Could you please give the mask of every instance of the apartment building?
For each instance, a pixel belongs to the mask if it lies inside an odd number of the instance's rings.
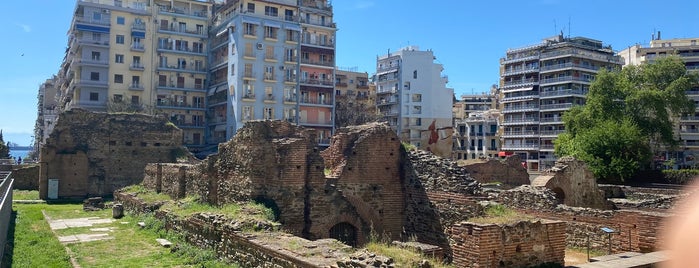
[[[334,111],[335,25],[332,21],[332,6],[326,0],[285,0],[269,1],[247,0],[230,0],[216,6],[211,38],[210,69],[210,81],[208,92],[209,143],[217,143],[231,138],[244,122],[251,120],[284,120],[317,130],[319,145],[328,145],[334,126],[333,115]]]
[[[337,127],[359,124],[370,121],[376,118],[375,88],[370,87],[368,73],[364,72],[357,72],[356,68],[335,68],[335,90],[336,110],[335,114]]]
[[[207,31],[212,8],[209,1],[187,0],[78,0],[69,33],[69,42],[65,57],[57,76],[58,97],[61,109],[68,110],[76,107],[96,111],[134,111],[164,115],[184,131],[184,144],[194,150],[204,145],[205,83],[207,75],[206,63]]]
[[[34,130],[34,141],[35,151],[38,152],[38,148],[45,143],[55,124],[58,112],[56,96],[57,91],[56,82],[58,77],[54,76],[51,78],[46,80],[39,88],[37,97],[38,101],[37,106],[37,117]]]
[[[508,50],[505,57],[501,59],[501,103],[500,107],[502,115],[502,149],[504,155],[517,154],[524,160],[529,171],[542,171],[555,165],[554,147],[553,142],[559,134],[565,131],[562,118],[564,112],[576,105],[584,105],[589,86],[599,69],[603,68],[607,69],[620,68],[623,62],[620,57],[616,56],[610,46],[604,46],[601,41],[583,37],[565,37],[561,34],[544,40],[539,44]]]
[[[659,31],[656,37],[655,33],[648,47],[643,47],[638,44],[627,48],[617,53],[624,61],[624,66],[641,64],[645,62],[651,63],[658,58],[673,55],[680,57],[684,62],[688,72],[699,72],[699,38],[691,38],[661,39],[661,34]],[[697,108],[694,114],[685,115],[677,120],[677,125],[675,132],[680,140],[679,148],[675,151],[663,150],[657,153],[655,160],[658,162],[664,162],[665,160],[674,159],[674,168],[695,168],[699,163],[696,158],[699,154],[699,86],[695,85],[692,89],[686,91],[687,96],[695,101]]]
[[[445,87],[449,77],[441,75],[444,66],[434,62],[436,58],[431,50],[422,51],[416,46],[408,46],[398,51],[377,57],[376,82],[376,103],[380,116],[391,125],[404,142],[408,142],[423,150],[427,150],[444,157],[451,157],[453,128],[452,121],[452,115],[453,89]]]
[[[453,136],[454,140],[452,152],[452,158],[458,160],[465,160],[489,157],[497,157],[500,143],[498,132],[500,126],[499,121],[500,113],[497,109],[497,88],[493,88],[490,93],[462,95],[460,100],[456,101],[453,106],[454,132]]]

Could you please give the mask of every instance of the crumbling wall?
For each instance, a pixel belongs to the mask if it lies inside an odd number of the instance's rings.
[[[144,176],[144,169],[147,163],[174,162],[179,154],[185,154],[186,150],[182,145],[182,132],[163,118],[139,114],[114,114],[91,112],[79,109],[74,109],[60,114],[55,127],[45,145],[41,148],[40,161],[39,190],[41,198],[48,198],[48,179],[58,179],[58,198],[112,195],[114,190],[133,184],[140,183]]]
[[[405,228],[406,236],[414,236],[421,242],[440,246],[444,249],[447,258],[451,257],[450,243],[448,235],[449,228],[454,224],[482,214],[482,208],[477,202],[481,191],[480,184],[472,178],[464,168],[458,166],[454,161],[436,156],[426,151],[412,150],[408,151],[402,150],[402,174],[405,186],[405,199],[406,204],[405,217]]]
[[[566,241],[566,223],[558,221],[536,221],[532,222],[524,221],[511,225],[481,224],[466,222],[455,224],[451,229],[452,237],[455,241],[452,246],[454,257],[453,265],[457,267],[531,267],[547,263],[564,264]]]
[[[614,205],[607,201],[602,190],[598,188],[596,180],[593,173],[589,170],[584,162],[575,159],[571,157],[563,157],[557,160],[556,165],[533,180],[531,185],[537,187],[545,187],[551,189],[562,203],[568,206],[593,208],[602,209],[611,209]]]
[[[14,167],[11,175],[14,180],[13,189],[20,190],[39,190],[39,165],[22,165]]]
[[[526,185],[530,184],[529,175],[521,163],[521,158],[517,155],[513,155],[503,159],[488,159],[484,161],[473,161],[463,166],[469,173],[472,178],[481,183],[490,183],[497,182],[512,186]]]

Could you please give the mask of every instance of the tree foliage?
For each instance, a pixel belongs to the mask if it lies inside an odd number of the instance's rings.
[[[658,146],[673,148],[679,143],[673,132],[676,120],[681,114],[694,112],[694,102],[686,96],[685,91],[689,90],[697,81],[696,76],[688,74],[683,63],[679,58],[673,56],[659,59],[652,63],[626,67],[621,70],[610,71],[602,70],[598,73],[587,94],[586,105],[573,108],[563,115],[566,132],[556,140],[556,156],[571,155],[586,161],[598,178],[622,181],[635,173],[652,159],[652,149]]]
[[[10,156],[9,151],[10,153],[9,147],[7,144],[6,146],[2,133],[1,129],[0,131],[0,159],[3,159],[10,158]]]
[[[337,127],[344,127],[352,125],[359,125],[379,120],[379,118],[373,105],[369,105],[367,101],[355,100],[354,96],[340,95],[342,96],[336,96],[335,119]]]

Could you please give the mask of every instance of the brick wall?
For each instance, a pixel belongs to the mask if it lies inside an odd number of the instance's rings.
[[[39,182],[40,198],[47,199],[48,179],[58,179],[58,198],[111,195],[114,190],[133,184],[140,183],[144,176],[146,163],[175,162],[177,155],[187,151],[182,145],[182,131],[163,118],[139,114],[111,114],[90,112],[78,109],[74,109],[60,114],[53,131],[45,144],[40,150],[40,169]]]
[[[39,165],[22,165],[14,167],[12,171],[12,177],[14,180],[14,184],[13,189],[20,190],[39,190]]]
[[[566,241],[565,233],[566,227],[564,222],[552,221],[543,222],[537,221],[535,222],[522,222],[512,225],[480,224],[465,222],[453,225],[451,229],[451,236],[454,241],[452,247],[454,257],[453,264],[457,267],[530,267],[546,263],[553,263],[564,264]]]
[[[521,159],[517,154],[503,159],[491,159],[481,162],[473,162],[466,165],[464,167],[469,173],[471,177],[481,183],[499,182],[511,186],[528,185],[530,182],[528,173],[521,163]]]

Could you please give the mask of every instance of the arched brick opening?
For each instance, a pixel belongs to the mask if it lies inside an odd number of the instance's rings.
[[[330,228],[329,233],[329,237],[335,239],[344,243],[355,248],[358,244],[358,232],[357,228],[353,225],[349,223],[345,222],[341,222]]]
[[[556,198],[560,204],[565,204],[565,201],[566,195],[564,191],[561,187],[556,187],[551,190],[555,193]]]

